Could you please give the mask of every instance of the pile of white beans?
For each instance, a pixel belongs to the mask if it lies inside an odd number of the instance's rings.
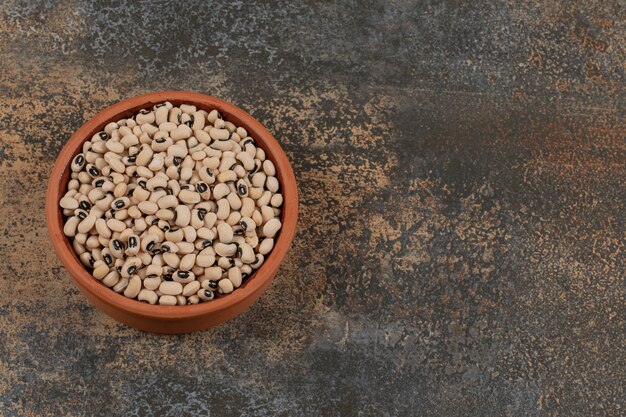
[[[274,239],[281,227],[280,217],[283,200],[274,165],[245,129],[223,119],[217,110],[206,112],[186,103],[178,106],[165,102],[140,111],[132,117],[108,124],[83,145],[82,151],[72,159],[69,187],[59,204],[66,218],[63,232],[72,242],[73,248],[82,262],[102,284],[127,297],[152,304],[169,305],[197,304],[234,291],[261,266],[274,245]]]

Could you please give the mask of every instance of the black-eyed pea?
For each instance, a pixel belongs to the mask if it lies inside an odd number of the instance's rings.
[[[187,298],[187,305],[195,305],[200,303],[200,298],[195,294]]]
[[[94,214],[89,214],[88,216],[81,221],[80,222],[77,227],[77,231],[82,234],[87,233],[93,228],[98,217]]]
[[[222,268],[222,269],[227,270],[234,265],[234,262],[232,258],[226,257],[222,257],[218,259],[217,260],[217,265]]]
[[[275,166],[274,166],[273,162],[268,159],[265,159],[263,163],[263,170],[267,176],[275,176],[276,174]]]
[[[137,297],[140,291],[142,286],[142,282],[141,278],[137,275],[132,275],[129,280],[127,287],[125,289],[123,294],[128,298],[133,298]]]
[[[270,202],[272,194],[270,191],[267,190],[263,192],[263,194],[257,199],[256,203],[258,207],[267,206]]]
[[[152,260],[152,256],[150,253],[144,252],[140,252],[135,255],[135,256],[140,259],[143,266],[146,266],[151,264]],[[144,278],[145,276],[145,271],[144,269],[140,269],[138,273]]]
[[[183,241],[179,242],[178,241],[179,255],[184,255],[192,253],[194,253],[195,249],[194,243],[190,242]]]
[[[237,191],[237,193],[240,198],[244,198],[248,197],[248,186],[245,180],[241,179],[240,179],[236,182],[235,186]]]
[[[159,209],[155,214],[156,217],[163,221],[168,222],[174,219],[175,218],[175,214],[173,210],[169,209]]]
[[[120,278],[119,273],[115,270],[111,270],[102,280],[101,282],[106,286],[110,288],[114,286],[118,283]]]
[[[268,206],[261,206],[260,209],[263,221],[265,223],[271,219],[274,218],[274,213],[272,207]]]
[[[179,192],[178,197],[179,200],[186,204],[195,204],[200,202],[201,200],[201,196],[197,192],[183,189]]]
[[[147,201],[150,196],[151,192],[146,189],[142,187],[138,187],[133,190],[133,196],[137,201],[137,203],[145,201]]]
[[[272,193],[276,193],[278,191],[279,187],[279,183],[277,178],[273,176],[267,176],[265,185],[266,189],[272,192]]]
[[[89,191],[87,195],[92,205],[94,204],[105,196],[104,192],[100,189],[96,188],[94,188],[90,191]]]
[[[196,254],[192,253],[183,256],[180,261],[178,268],[182,271],[190,271],[193,267],[196,261]]]
[[[160,276],[150,276],[152,277],[148,277],[143,280],[143,285],[146,289],[154,291],[154,290],[158,289],[162,282],[163,282]]]
[[[75,217],[70,217],[66,222],[63,229],[64,234],[68,237],[73,237],[76,235],[77,229],[78,226],[81,221],[79,218],[74,216]]]
[[[205,268],[210,267],[214,265],[216,259],[214,254],[207,253],[203,253],[204,250],[203,250],[196,256],[195,263],[197,266]]]
[[[197,237],[203,239],[212,241],[215,237],[215,235],[211,230],[210,228],[206,227],[202,227],[197,230]]]
[[[83,252],[79,254],[79,259],[84,266],[88,268],[92,268],[95,261],[89,252]]]
[[[176,296],[177,304],[175,305],[187,305],[187,297],[186,297],[182,295],[178,295]]]
[[[140,249],[140,241],[139,236],[135,234],[132,234],[128,237],[127,242],[127,247],[125,252],[127,256],[136,256]],[[126,230],[131,230],[132,232],[131,228]]]
[[[159,305],[170,306],[175,306],[177,303],[177,299],[175,296],[171,295],[161,295],[159,298]]]
[[[115,232],[121,232],[125,230],[126,228],[126,224],[122,221],[118,219],[114,218],[112,218],[107,220],[107,225],[109,229]]]
[[[154,177],[154,172],[147,167],[143,166],[137,166],[136,171],[135,175],[136,175],[143,178],[149,179],[153,177]]]
[[[250,265],[253,269],[257,269],[263,264],[264,260],[264,255],[260,254],[257,254],[253,263],[250,264]]]
[[[59,204],[62,208],[67,209],[74,210],[78,208],[79,206],[79,201],[71,196],[66,195],[60,200]]]
[[[204,280],[214,281],[217,282],[222,276],[224,272],[224,271],[221,267],[217,266],[212,266],[204,269],[204,273],[202,277],[201,282],[204,283]]]
[[[255,257],[254,249],[249,245],[246,243],[239,243],[238,248],[238,256],[241,260],[243,263],[248,264],[252,263],[254,261]]]
[[[137,204],[138,209],[145,214],[150,215],[154,215],[159,209],[158,205],[154,202],[150,201],[142,201]]]
[[[192,226],[186,226],[182,228],[184,237],[184,241],[189,242],[195,242],[197,235],[196,229]]]
[[[211,211],[206,214],[204,218],[204,227],[211,229],[215,224],[217,220],[217,215],[215,212]]]
[[[217,181],[221,183],[232,182],[236,181],[238,178],[237,174],[232,170],[226,170],[228,171],[221,172],[216,176]]]
[[[175,224],[179,227],[184,227],[188,225],[189,225],[191,218],[191,214],[190,209],[186,206],[182,205],[178,205],[175,210],[176,216]]]
[[[85,243],[86,248],[90,250],[92,250],[96,249],[100,247],[100,243],[97,235],[92,235],[87,238],[87,239]]]
[[[264,189],[260,187],[249,187],[248,190],[248,196],[254,200],[258,200],[261,196],[263,193]]]
[[[145,252],[152,252],[157,248],[157,244],[161,241],[157,233],[147,233],[142,236],[141,241],[141,250]],[[155,229],[154,232],[158,232]]]
[[[225,129],[231,134],[235,132],[237,127],[232,123],[228,121],[225,121],[224,126]]]
[[[158,297],[155,291],[145,288],[139,292],[137,298],[139,301],[148,303],[153,305],[157,303],[158,299]]]
[[[238,288],[241,284],[242,282],[242,275],[240,270],[239,267],[235,266],[231,268],[230,268],[228,272],[228,278],[232,284],[234,288]]]
[[[130,205],[130,200],[129,198],[124,196],[126,187],[127,187],[125,183],[121,183],[116,186],[116,191],[123,188],[124,192],[120,193],[116,193],[115,190],[113,195],[118,194],[116,199],[111,202],[110,207],[111,208],[117,210],[121,210],[129,207]],[[124,186],[122,187],[119,186]]]
[[[223,183],[220,183],[215,186],[213,190],[213,197],[217,200],[219,200],[225,197],[231,192],[230,189],[227,184]]]
[[[191,128],[185,124],[179,124],[174,130],[170,132],[170,137],[176,142],[185,139],[189,138],[192,134],[193,132]]]
[[[97,280],[101,280],[109,273],[110,269],[108,265],[103,261],[99,260],[98,260],[93,263],[93,269],[94,267],[92,274]]]
[[[283,198],[282,194],[278,193],[272,196],[270,200],[270,205],[275,208],[278,208],[282,206],[283,202]]]
[[[280,218],[282,212],[280,208],[274,207],[273,208],[274,216],[278,218]]]
[[[197,293],[200,288],[200,282],[198,281],[193,281],[186,284],[185,285],[183,289],[182,295],[186,297],[188,297]]]
[[[182,294],[183,292],[183,286],[180,282],[174,281],[163,281],[159,286],[159,290],[160,292],[166,295],[175,295]]]
[[[252,218],[256,225],[259,227],[263,224],[263,219],[260,211],[259,210],[255,210],[252,215]]]
[[[231,207],[228,201],[224,198],[223,198],[217,201],[217,214],[216,212],[217,219],[224,220],[227,218],[230,213],[230,209]]]
[[[282,226],[280,220],[276,218],[271,218],[263,227],[263,235],[264,237],[273,238],[278,232]]]
[[[218,288],[220,293],[224,294],[228,294],[232,292],[234,288],[233,283],[228,279],[221,279],[218,283]]]
[[[264,238],[260,243],[258,247],[258,253],[264,255],[268,254],[273,248],[274,244],[274,239],[272,238]]]
[[[196,295],[200,300],[204,301],[208,301],[212,300],[216,297],[215,296],[214,292],[206,289],[199,289],[196,294]]]
[[[82,153],[78,153],[72,160],[71,166],[71,170],[74,172],[80,172],[85,166],[86,162],[85,155]]]
[[[169,230],[165,231],[164,236],[165,236],[165,240],[172,242],[177,243],[177,244],[183,241],[184,237],[184,233],[181,228],[170,228]]]
[[[177,268],[180,262],[180,259],[178,255],[174,253],[168,252],[166,252],[162,254],[165,264],[173,268]]]
[[[220,242],[214,244],[214,249],[217,255],[224,257],[231,257],[235,255],[237,251],[237,245],[235,244],[228,244]]]
[[[223,141],[228,140],[230,136],[230,132],[228,130],[224,129],[214,128],[209,129],[209,134],[213,140],[219,141]]]
[[[88,234],[86,233],[77,233],[73,240],[84,246],[86,241],[88,237]]]
[[[144,232],[148,227],[148,225],[143,217],[141,218],[134,219],[133,223],[134,225],[134,229],[138,232]]]
[[[223,243],[229,243],[232,241],[233,237],[233,231],[232,227],[228,224],[224,222],[222,222],[217,225],[217,229],[218,237],[219,241]]]
[[[191,271],[187,271],[179,270],[175,272],[172,276],[173,281],[181,284],[185,284],[191,282],[195,280],[195,276]],[[181,293],[182,291],[182,286],[181,288]]]
[[[250,217],[255,208],[255,205],[254,200],[248,197],[245,197],[241,199],[242,205],[240,209],[240,213],[242,217]]]
[[[164,253],[176,253],[180,250],[177,244],[173,242],[169,241],[166,241],[161,244],[161,252]]]
[[[128,213],[126,209],[121,209],[123,210],[118,210],[113,212],[113,218],[120,221],[124,222],[128,228],[130,226],[130,222],[127,222],[126,219],[128,219]]]
[[[122,265],[121,273],[121,277],[129,277],[134,274],[137,270],[139,268],[143,265],[141,260],[139,258],[135,257],[130,257],[125,260],[123,267]]]
[[[111,255],[116,258],[120,259],[124,256],[124,252],[125,248],[124,244],[121,240],[117,239],[111,239],[109,245],[109,250]]]
[[[230,205],[231,209],[236,211],[240,209],[242,205],[242,203],[237,192],[230,192],[226,197],[226,199]]]
[[[118,282],[118,283],[113,286],[112,289],[117,293],[122,293],[127,287],[129,283],[129,278],[121,278]]]
[[[196,190],[204,200],[208,200],[210,197],[210,188],[208,184],[202,181],[200,181],[195,183]]]
[[[266,182],[267,176],[264,172],[257,172],[252,176],[251,181],[252,186],[255,187],[262,188]]]

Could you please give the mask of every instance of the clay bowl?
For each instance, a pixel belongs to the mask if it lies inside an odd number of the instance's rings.
[[[284,152],[272,134],[250,115],[234,105],[207,95],[187,92],[166,91],[135,97],[118,103],[106,109],[88,121],[74,133],[57,158],[50,176],[46,198],[46,217],[50,237],[56,252],[82,293],[98,308],[115,319],[141,330],[159,333],[186,333],[211,327],[237,316],[253,304],[270,284],[287,252],[295,233],[297,218],[298,199],[295,179],[292,169]],[[82,144],[96,133],[102,130],[107,123],[128,117],[143,108],[147,108],[164,101],[169,101],[175,104],[189,103],[208,111],[216,108],[225,119],[245,128],[275,165],[284,200],[281,221],[283,226],[275,241],[275,246],[261,267],[240,287],[230,294],[205,303],[185,306],[168,306],[152,305],[126,298],[99,283],[82,264],[74,252],[69,240],[62,232],[64,220],[58,203],[66,191],[70,175],[70,163],[74,156],[82,150]]]

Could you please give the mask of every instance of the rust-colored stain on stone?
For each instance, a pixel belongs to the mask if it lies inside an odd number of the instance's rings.
[[[71,416],[217,415],[222,416],[414,416],[619,416],[624,414],[623,382],[626,377],[624,338],[624,233],[626,150],[623,104],[624,68],[624,24],[620,2],[443,2],[417,6],[410,2],[373,2],[355,10],[353,3],[230,3],[209,6],[201,2],[123,2],[113,5],[76,1],[23,3],[0,3],[0,199],[0,415]],[[54,254],[44,224],[45,183],[56,156],[72,132],[101,109],[124,98],[164,88],[197,91],[223,98],[251,113],[274,133],[293,164],[301,198],[300,221],[295,241],[272,286],[248,312],[210,331],[172,338],[142,333],[112,321],[88,304]]]

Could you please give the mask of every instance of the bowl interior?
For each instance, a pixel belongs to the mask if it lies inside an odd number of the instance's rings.
[[[106,109],[88,121],[74,133],[59,155],[50,177],[46,199],[46,214],[49,232],[56,251],[60,258],[79,286],[106,302],[140,315],[167,318],[201,315],[226,308],[253,296],[269,280],[273,278],[293,239],[297,220],[297,209],[298,201],[295,177],[285,154],[270,132],[251,116],[236,106],[213,97],[197,93],[166,91],[132,98],[118,103]],[[82,151],[82,144],[104,128],[107,123],[132,116],[138,111],[168,100],[175,105],[190,104],[207,111],[217,109],[225,120],[245,128],[258,146],[264,150],[267,158],[274,163],[283,196],[283,205],[281,215],[282,228],[275,239],[275,246],[266,258],[262,266],[253,273],[241,286],[231,293],[217,298],[209,302],[184,306],[171,306],[151,305],[128,298],[111,290],[98,282],[82,264],[74,251],[70,241],[63,233],[64,217],[58,203],[66,191],[70,176],[70,165],[74,156]]]

